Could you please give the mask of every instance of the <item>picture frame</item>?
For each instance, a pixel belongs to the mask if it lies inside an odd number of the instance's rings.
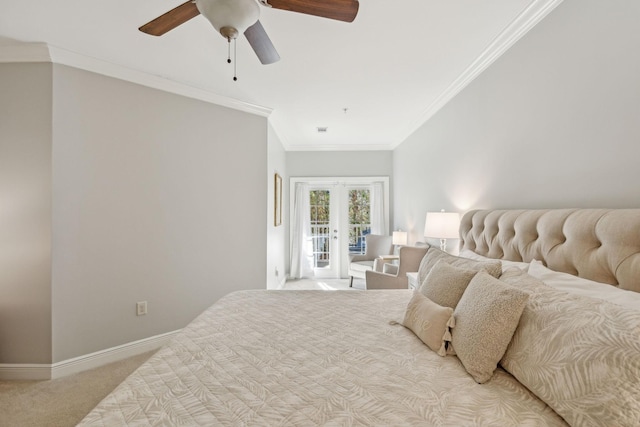
[[[277,173],[275,173],[274,180],[274,226],[276,227],[282,225],[282,177]]]

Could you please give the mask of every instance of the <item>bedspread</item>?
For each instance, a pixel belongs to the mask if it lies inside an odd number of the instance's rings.
[[[200,315],[105,398],[79,425],[131,426],[154,425],[227,425],[266,426],[359,425],[376,426],[442,425],[451,426],[472,425],[503,426],[512,425],[543,426],[566,425],[560,417],[500,367],[489,382],[481,385],[474,382],[455,356],[440,357],[405,328],[390,321],[401,322],[411,294],[407,289],[382,291],[241,291],[227,295]]]

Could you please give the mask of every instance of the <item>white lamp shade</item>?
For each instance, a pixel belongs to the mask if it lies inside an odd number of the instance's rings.
[[[394,231],[393,234],[393,239],[392,241],[393,245],[406,245],[408,240],[407,232],[401,231]]]
[[[446,239],[459,238],[459,233],[460,217],[458,213],[452,212],[427,212],[425,226],[424,236],[430,238]]]
[[[224,27],[232,27],[236,29],[240,35],[250,26],[258,20],[260,12],[258,4],[255,0],[196,0],[196,5],[201,14],[207,18],[218,32]]]

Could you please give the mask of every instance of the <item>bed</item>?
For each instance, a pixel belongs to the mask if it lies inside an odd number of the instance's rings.
[[[472,211],[464,215],[461,225],[461,256],[455,257],[430,247],[420,267],[421,290],[337,291],[238,291],[225,296],[199,316],[106,397],[79,425],[84,426],[195,425],[335,425],[399,426],[422,425],[552,426],[575,425],[640,425],[640,210],[567,209],[523,211]],[[441,313],[447,321],[443,332],[425,338],[411,323],[421,312],[410,307],[429,308],[426,314]],[[450,290],[471,276],[455,307],[441,306],[424,296],[445,282]],[[498,303],[480,304],[495,291]],[[451,298],[452,291],[433,298]],[[485,372],[476,368],[486,360]]]

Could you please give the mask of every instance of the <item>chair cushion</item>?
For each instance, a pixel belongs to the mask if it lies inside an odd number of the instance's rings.
[[[352,271],[365,272],[369,270],[373,270],[374,261],[360,261],[358,262],[353,262],[349,264],[349,269]]]
[[[383,267],[383,273],[395,275],[397,276],[398,274],[398,266],[394,264],[386,263],[385,263]]]

